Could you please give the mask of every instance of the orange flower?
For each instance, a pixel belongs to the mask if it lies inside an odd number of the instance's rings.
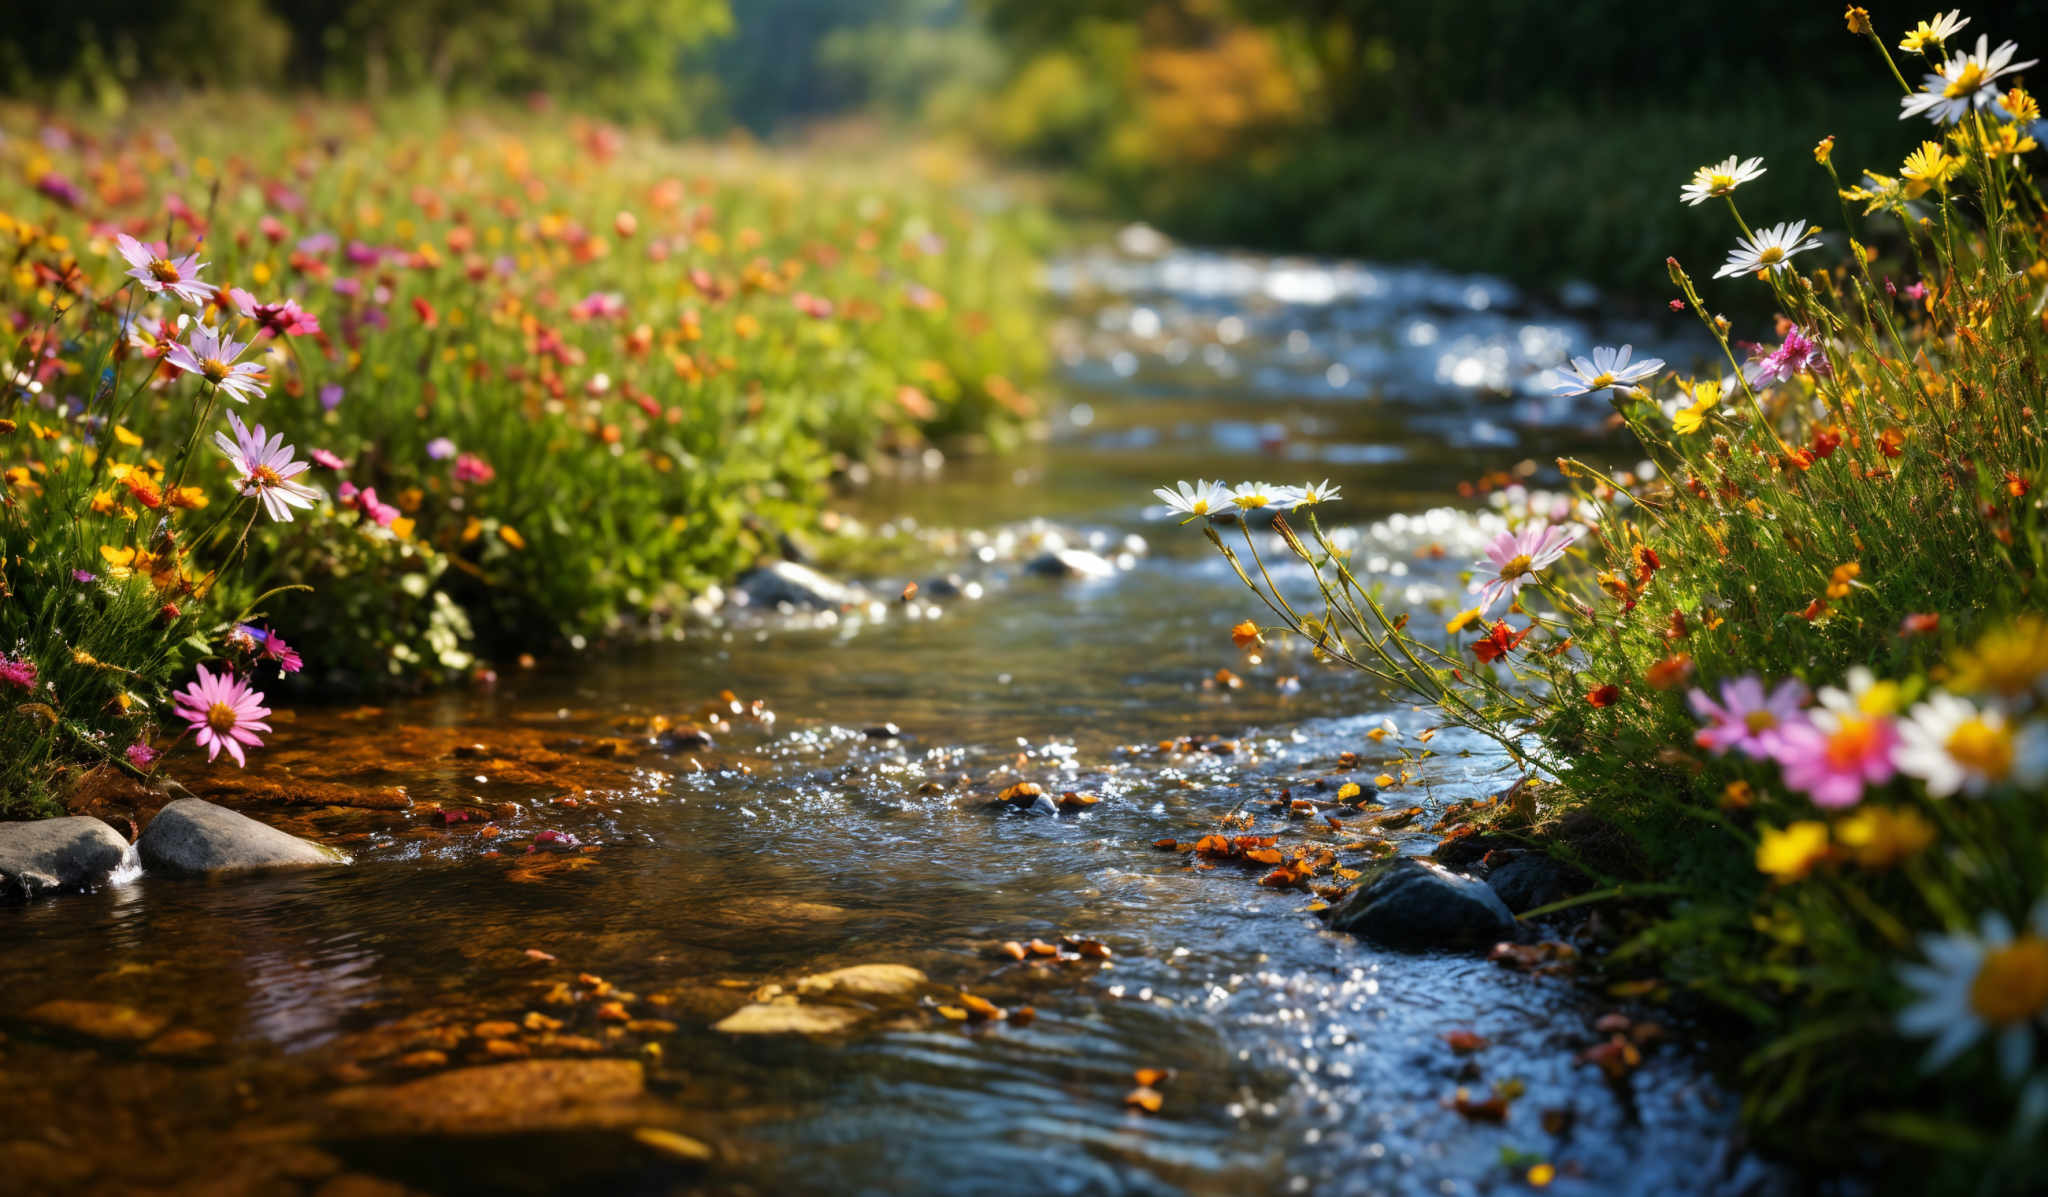
[[[1678,654],[1655,663],[1647,671],[1646,679],[1653,688],[1666,691],[1684,686],[1691,678],[1694,672],[1694,663],[1688,655]]]
[[[136,470],[130,470],[122,475],[119,480],[135,499],[147,508],[154,510],[162,506],[163,498],[160,488],[148,475]]]
[[[1653,549],[1646,545],[1638,544],[1632,550],[1632,559],[1635,567],[1638,583],[1647,583],[1655,572],[1661,567],[1661,560]]]
[[[1596,688],[1587,693],[1586,700],[1590,705],[1596,708],[1604,708],[1612,704],[1619,695],[1619,686],[1610,683]]]
[[[1903,450],[1904,434],[1900,429],[1884,429],[1878,436],[1878,446],[1881,452],[1887,457],[1896,458],[1901,457]]]
[[[1245,620],[1234,626],[1231,632],[1233,642],[1240,650],[1263,644],[1262,634],[1257,626],[1250,620]]]
[[[1533,630],[1533,625],[1518,632],[1503,620],[1493,624],[1484,637],[1474,645],[1475,654],[1481,663],[1490,663],[1501,658],[1518,646]]]
[[[1899,634],[1902,638],[1908,638],[1938,634],[1940,623],[1939,613],[1913,613],[1905,616],[1901,623]]]
[[[2032,488],[2031,482],[2015,471],[2007,470],[2004,474],[2004,483],[2009,496],[2016,498],[2021,498],[2028,494]]]
[[[1836,567],[1832,572],[1826,594],[1829,599],[1838,599],[1846,597],[1849,593],[1855,578],[1860,575],[1860,563],[1848,562]]]

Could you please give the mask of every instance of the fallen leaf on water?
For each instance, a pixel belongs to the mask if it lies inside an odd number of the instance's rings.
[[[1072,936],[1064,936],[1063,941],[1085,959],[1108,960],[1113,954],[1110,948],[1100,941]]]
[[[1023,961],[1027,954],[1024,945],[1016,941],[1006,941],[999,949],[1002,954],[1016,961]]]
[[[1155,1067],[1138,1069],[1133,1073],[1135,1083],[1141,1087],[1153,1088],[1159,1086],[1170,1078],[1172,1074],[1170,1070]]]
[[[968,1014],[979,1021],[991,1021],[1002,1020],[1006,1015],[1006,1011],[989,1000],[963,990],[959,997],[960,1005],[965,1008]]]
[[[1453,1052],[1460,1054],[1469,1054],[1481,1050],[1489,1045],[1489,1040],[1471,1030],[1460,1029],[1444,1033],[1442,1037]]]
[[[692,1162],[707,1162],[714,1158],[714,1151],[710,1146],[698,1140],[676,1132],[653,1128],[641,1128],[634,1132],[634,1140],[642,1145],[669,1157]]]
[[[1009,1021],[1014,1026],[1021,1027],[1030,1025],[1036,1019],[1036,1011],[1034,1007],[1026,1005],[1018,1008],[1011,1012]]]
[[[1348,782],[1340,787],[1337,795],[1338,801],[1348,801],[1359,798],[1363,792],[1362,786],[1354,782]]]
[[[968,1011],[960,1007],[948,1005],[939,1005],[936,1009],[941,1016],[953,1021],[965,1021],[968,1017]]]
[[[1044,957],[1055,957],[1060,953],[1057,946],[1039,939],[1033,939],[1027,946],[1028,951],[1033,955]]]
[[[1504,1123],[1508,1110],[1508,1101],[1497,1094],[1481,1100],[1472,1100],[1467,1089],[1459,1088],[1451,1101],[1451,1107],[1462,1116],[1470,1120],[1497,1123]]]
[[[1089,793],[1068,791],[1063,793],[1059,801],[1060,805],[1071,807],[1082,807],[1096,804],[1101,801],[1099,796]]]
[[[913,581],[906,583],[901,593],[900,600],[906,603],[916,595],[918,591],[918,584]]]
[[[1125,1105],[1151,1113],[1158,1113],[1163,1105],[1163,1095],[1155,1089],[1141,1085],[1128,1093],[1124,1100]]]

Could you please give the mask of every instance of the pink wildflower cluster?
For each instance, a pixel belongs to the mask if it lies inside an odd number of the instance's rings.
[[[1752,388],[1787,381],[1801,373],[1809,373],[1822,378],[1832,376],[1832,366],[1822,345],[1795,326],[1787,330],[1784,342],[1773,352],[1754,355],[1744,369],[1745,376]]]

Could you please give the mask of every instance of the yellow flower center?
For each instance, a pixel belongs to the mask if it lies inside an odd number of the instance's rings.
[[[1511,580],[1525,575],[1531,572],[1532,558],[1527,554],[1518,554],[1501,566],[1499,573],[1499,578]]]
[[[201,375],[209,381],[217,384],[225,380],[230,375],[230,366],[216,358],[208,358],[201,361]]]
[[[224,734],[232,730],[237,724],[237,714],[234,708],[223,702],[215,702],[208,709],[206,723],[215,732]]]
[[[1774,265],[1784,260],[1786,256],[1785,250],[1781,246],[1772,245],[1759,250],[1757,257],[1758,263],[1763,266],[1769,266]]]
[[[181,281],[181,275],[176,265],[166,259],[156,258],[149,263],[148,270],[152,276],[161,283],[167,284]]]
[[[250,480],[260,487],[274,487],[282,485],[284,480],[277,471],[268,466],[256,466],[249,474]]]
[[[1825,750],[1825,757],[1829,765],[1838,770],[1850,769],[1872,756],[1878,740],[1878,725],[1872,720],[1856,717],[1843,717],[1836,731],[1828,738]]]
[[[2009,1026],[2032,1018],[2048,1005],[2048,941],[2034,936],[2021,936],[2008,946],[1987,952],[1970,989],[1970,1007],[1987,1023],[1997,1026]]]
[[[1964,98],[1983,88],[1987,82],[1983,65],[1974,60],[1966,60],[1956,75],[1944,88],[1943,95],[1951,99]]]
[[[1721,194],[1731,190],[1736,186],[1736,180],[1732,175],[1721,173],[1713,173],[1708,176],[1709,189],[1715,194]]]
[[[1780,723],[1774,713],[1766,709],[1755,709],[1745,714],[1743,721],[1746,728],[1754,734],[1775,729]]]
[[[1589,389],[1597,390],[1614,385],[1617,380],[1615,375],[1610,372],[1602,372],[1589,382]]]
[[[2002,725],[1994,725],[1981,718],[1972,718],[1960,724],[1950,735],[1944,747],[1952,758],[1971,771],[1993,780],[2003,779],[2010,773],[2014,759],[2014,745],[2010,731]]]

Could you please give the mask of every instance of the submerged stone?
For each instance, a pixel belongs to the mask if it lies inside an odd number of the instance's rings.
[[[855,1000],[897,999],[914,997],[928,982],[926,975],[916,968],[895,964],[879,963],[852,966],[803,977],[796,984],[796,993],[807,998],[835,998]]]
[[[1396,858],[1380,865],[1329,913],[1329,926],[1390,947],[1412,950],[1484,946],[1514,935],[1516,924],[1513,914],[1486,883],[1413,858]]]
[[[136,845],[145,868],[181,875],[203,875],[348,864],[348,857],[339,851],[300,838],[201,799],[187,797],[165,806],[149,824]]]
[[[328,1097],[329,1105],[366,1129],[411,1134],[503,1134],[542,1131],[629,1128],[650,1121],[669,1121],[669,1113],[646,1096],[643,1068],[638,1061],[617,1059],[534,1059],[460,1068],[393,1085],[368,1085],[342,1089]]]
[[[1024,567],[1027,571],[1044,576],[1063,578],[1105,578],[1113,576],[1117,571],[1111,562],[1098,554],[1081,549],[1063,548],[1042,553],[1026,562]]]
[[[144,1012],[122,1004],[88,1000],[61,999],[45,1002],[29,1010],[23,1017],[28,1022],[42,1028],[109,1043],[137,1044],[150,1040],[165,1028],[169,1020],[163,1016]]]
[[[735,593],[745,596],[748,606],[773,607],[784,604],[799,608],[836,608],[860,602],[863,597],[858,591],[807,566],[789,561],[779,561],[751,571],[735,583]]]
[[[1541,852],[1527,851],[1517,853],[1492,865],[1486,875],[1486,882],[1510,910],[1518,914],[1568,898],[1586,887],[1585,878],[1577,871]]]
[[[32,821],[0,823],[0,899],[26,900],[45,893],[89,889],[105,883],[129,860],[129,844],[110,824],[85,815]]]
[[[864,1019],[865,1012],[845,1007],[828,1005],[803,1005],[790,1002],[748,1004],[714,1025],[713,1029],[730,1034],[782,1034],[829,1035],[846,1031]]]

